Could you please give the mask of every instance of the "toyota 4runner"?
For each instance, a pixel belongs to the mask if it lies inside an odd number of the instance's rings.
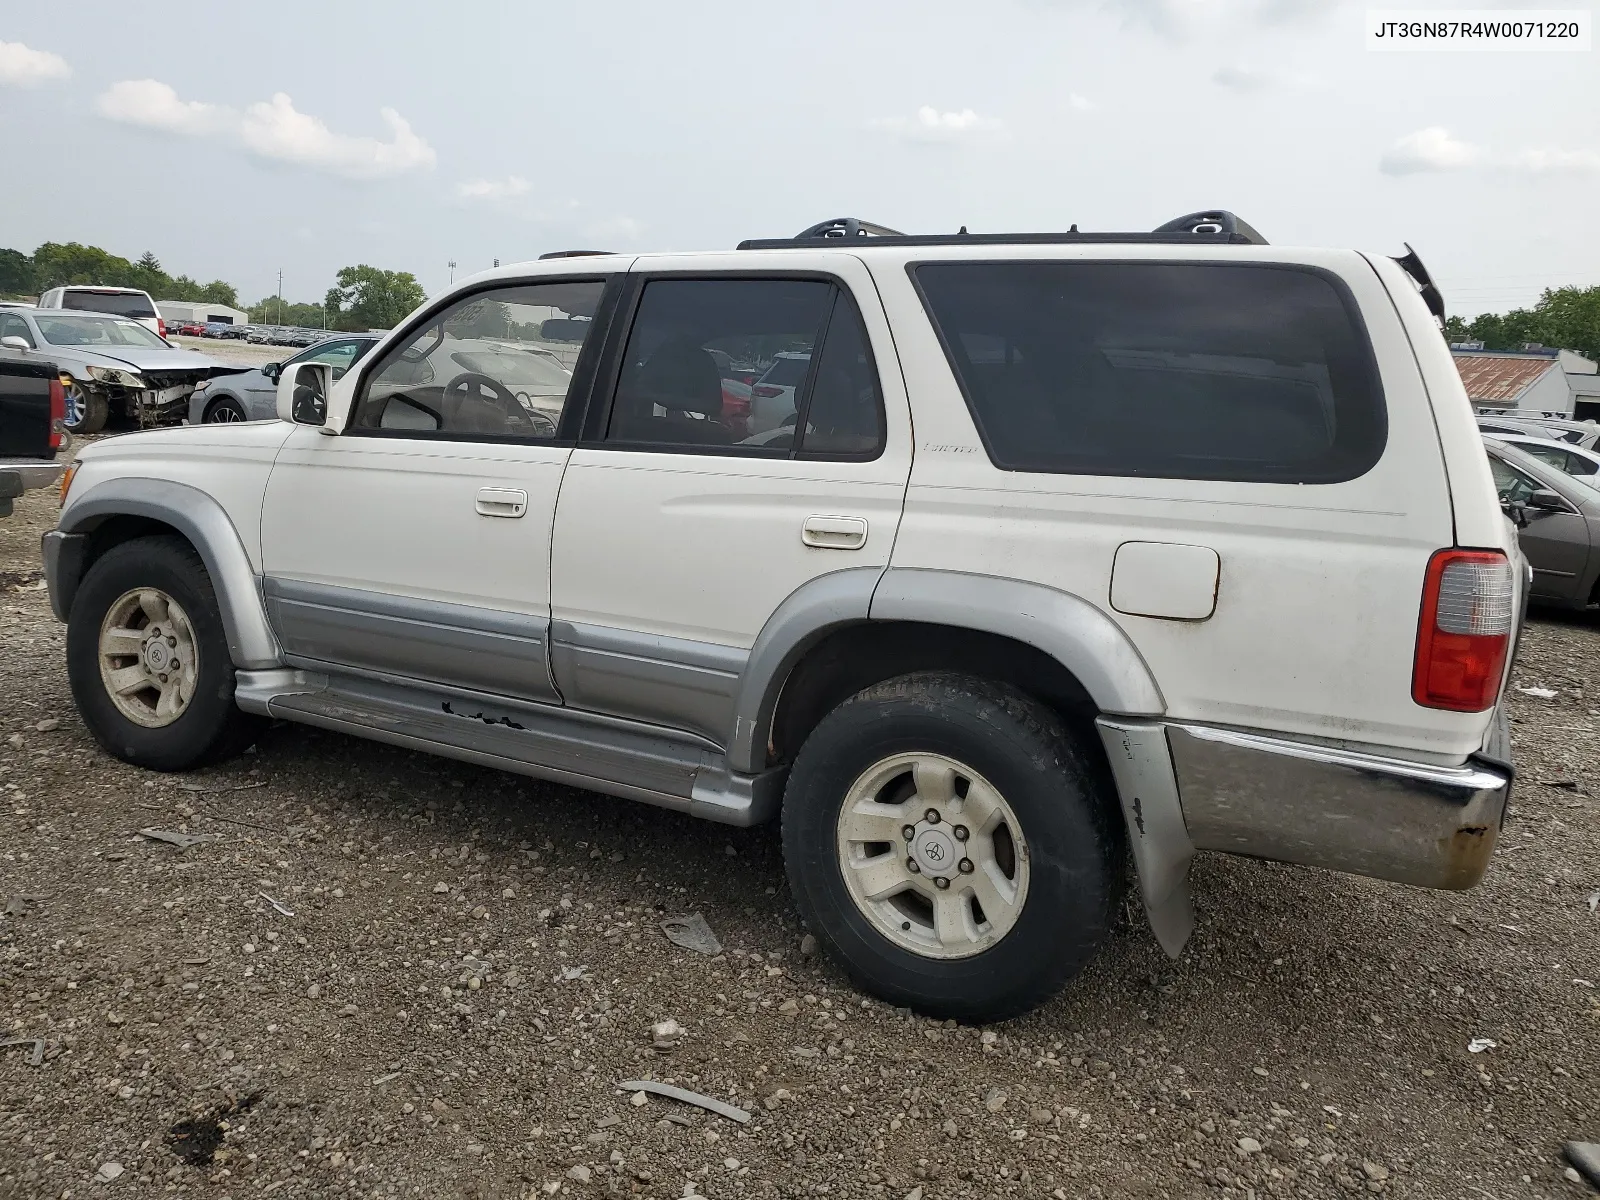
[[[1523,602],[1524,569],[1437,318],[1443,306],[1417,259],[1270,246],[1232,214],[1212,211],[1142,234],[906,236],[849,219],[722,253],[556,256],[475,276],[427,303],[335,382],[324,363],[298,363],[279,380],[277,421],[142,431],[82,450],[44,557],[75,699],[90,729],[114,756],[155,770],[180,771],[238,750],[266,717],[315,725],[744,825],[778,817],[794,901],[825,947],[868,991],[933,1014],[980,1021],[1026,1011],[1082,968],[1110,926],[1129,849],[1154,935],[1176,955],[1193,927],[1187,873],[1195,850],[1225,851],[1450,890],[1471,887],[1487,869],[1512,780],[1500,700]],[[779,361],[798,365],[784,407],[750,431],[750,377]]]

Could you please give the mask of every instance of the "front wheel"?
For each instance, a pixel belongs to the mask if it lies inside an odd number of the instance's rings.
[[[1041,1004],[1089,961],[1113,920],[1122,845],[1105,770],[1067,731],[1056,714],[1009,685],[956,674],[923,674],[890,680],[870,687],[836,708],[813,731],[796,758],[783,803],[783,845],[792,890],[803,919],[858,984],[884,999],[942,1018],[976,1021],[1007,1019]]]
[[[83,384],[73,381],[67,389],[63,426],[74,434],[89,435],[101,432],[109,420],[109,401],[104,394],[85,388]]]
[[[204,423],[230,423],[245,422],[251,419],[238,401],[231,397],[225,396],[215,401],[204,413]]]
[[[261,726],[261,720],[239,710],[234,701],[234,672],[215,594],[201,558],[187,542],[173,536],[140,538],[115,546],[92,564],[74,598],[67,629],[67,666],[73,697],[90,732],[110,754],[136,765],[167,771],[187,770],[244,749]]]

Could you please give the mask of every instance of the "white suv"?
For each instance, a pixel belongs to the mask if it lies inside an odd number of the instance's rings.
[[[482,273],[428,302],[335,383],[322,364],[297,364],[279,381],[279,421],[143,431],[84,450],[44,557],[82,716],[111,754],[159,770],[183,770],[246,745],[264,717],[304,722],[744,825],[778,816],[794,901],[827,950],[869,991],[936,1015],[989,1020],[1036,1006],[1085,964],[1110,926],[1129,848],[1154,934],[1176,954],[1193,926],[1186,872],[1196,849],[1245,854],[1441,888],[1469,888],[1487,869],[1512,779],[1501,702],[1526,576],[1420,264],[1341,250],[1274,248],[1227,213],[1207,213],[1146,234],[903,237],[846,222],[720,253],[559,258]],[[805,355],[786,437],[726,416],[719,360],[756,361]],[[563,396],[526,394],[515,361],[547,362],[542,329],[587,327]]]
[[[64,309],[94,312],[122,316],[136,321],[161,337],[166,338],[166,326],[149,294],[139,289],[108,286],[80,286],[48,288],[40,297],[37,306],[41,309]]]

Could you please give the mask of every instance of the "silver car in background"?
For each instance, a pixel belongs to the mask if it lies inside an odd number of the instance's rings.
[[[0,309],[0,343],[20,351],[33,351],[57,363],[66,393],[65,427],[76,434],[100,432],[112,416],[123,418],[141,428],[181,423],[194,390],[216,377],[241,372],[249,368],[225,365],[207,356],[174,347],[134,318],[58,309]]]

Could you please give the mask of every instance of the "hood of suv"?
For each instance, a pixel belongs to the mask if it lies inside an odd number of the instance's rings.
[[[113,367],[166,376],[178,375],[198,380],[251,370],[248,366],[223,364],[208,356],[188,350],[175,348],[132,346],[101,347],[52,345],[40,351],[60,362]]]

